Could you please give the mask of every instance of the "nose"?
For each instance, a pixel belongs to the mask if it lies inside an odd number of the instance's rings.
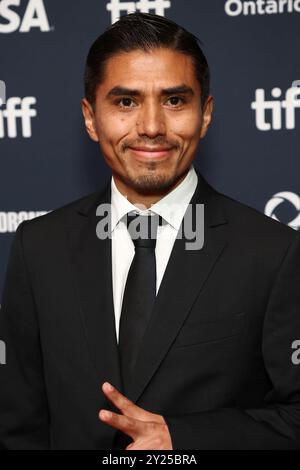
[[[145,135],[152,138],[158,135],[164,135],[166,131],[165,121],[165,117],[162,108],[160,104],[153,101],[144,102],[139,113],[138,118],[136,123],[137,131],[139,135]]]

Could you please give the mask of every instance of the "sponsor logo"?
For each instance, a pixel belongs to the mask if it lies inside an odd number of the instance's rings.
[[[47,213],[47,211],[23,211],[15,212],[9,211],[11,212],[0,212],[0,233],[11,233],[15,232],[19,224],[23,221],[32,219],[36,217],[41,216]]]
[[[12,138],[17,138],[18,130],[17,122],[20,121],[21,134],[23,138],[28,138],[32,136],[32,132],[31,119],[37,115],[37,111],[33,107],[36,103],[36,98],[31,96],[22,98],[18,97],[11,97],[6,100],[6,108],[3,109],[4,102],[0,97],[0,139],[5,137]]]
[[[262,131],[281,130],[283,127],[288,130],[296,129],[296,108],[300,108],[300,86],[293,86],[285,91],[285,99],[278,99],[282,97],[282,90],[278,87],[273,88],[271,91],[272,100],[267,100],[265,97],[265,89],[256,89],[255,94],[255,101],[251,102],[251,107],[255,112],[255,120],[257,129]],[[267,111],[271,111],[271,119],[269,123],[267,118]],[[299,81],[295,81],[297,85]]]
[[[260,0],[252,1],[230,0],[225,1],[225,13],[229,16],[234,17],[242,15],[246,16],[263,15],[270,15],[288,13],[300,12],[300,0]]]
[[[165,10],[171,7],[171,1],[165,0],[151,0],[129,1],[111,0],[106,6],[107,11],[111,12],[111,22],[112,24],[117,21],[120,17],[121,12],[124,12],[124,14],[132,13],[138,11],[145,13],[153,12],[158,15],[164,16]]]
[[[300,227],[300,197],[296,194],[288,191],[284,191],[275,194],[267,203],[264,211],[266,215],[278,221],[280,221],[275,214],[275,212],[279,205],[283,203],[283,202],[287,202],[293,206],[296,210],[298,214],[294,219],[287,224],[290,227],[298,231]]]
[[[16,31],[23,33],[27,33],[31,31],[31,29],[36,28],[43,32],[48,32],[54,29],[49,26],[49,22],[43,0],[28,0],[25,11],[22,16],[16,11],[16,7],[23,6],[25,2],[20,0],[0,0],[0,33],[12,33]]]

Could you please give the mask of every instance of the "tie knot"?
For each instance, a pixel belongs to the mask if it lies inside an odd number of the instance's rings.
[[[157,229],[158,225],[162,225],[162,218],[157,214],[153,213],[152,215],[128,214],[126,216],[125,222],[127,226],[128,231],[136,248],[148,248],[155,249],[156,243]]]

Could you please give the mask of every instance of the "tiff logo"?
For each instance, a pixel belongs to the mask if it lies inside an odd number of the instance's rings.
[[[300,94],[300,86],[293,86],[285,91],[285,99],[281,100],[279,99],[282,95],[282,90],[278,87],[276,87],[271,90],[271,96],[276,99],[270,100],[265,99],[265,89],[257,89],[255,93],[255,101],[251,102],[251,107],[255,112],[256,126],[260,131],[281,130],[283,126],[282,119],[284,113],[284,125],[287,130],[295,129],[295,109],[300,107],[300,100],[298,97]],[[271,122],[267,122],[266,111],[271,110]],[[281,112],[284,108],[285,112]]]
[[[27,138],[31,137],[32,133],[31,118],[36,116],[37,114],[36,110],[31,107],[31,106],[36,104],[36,98],[29,96],[24,98],[16,97],[11,97],[7,99],[6,105],[6,109],[1,109],[1,108],[4,103],[2,99],[0,98],[0,139],[5,137],[6,133],[8,138],[17,138],[17,120],[20,119],[21,123],[22,137]],[[6,129],[5,126],[5,121],[6,123]]]
[[[111,12],[111,24],[115,23],[120,17],[120,14],[123,10],[126,14],[133,13],[139,11],[143,13],[150,13],[151,10],[154,10],[154,13],[161,16],[164,16],[165,10],[171,7],[171,1],[167,0],[141,0],[136,2],[132,1],[109,0],[111,1],[106,5],[106,10]]]

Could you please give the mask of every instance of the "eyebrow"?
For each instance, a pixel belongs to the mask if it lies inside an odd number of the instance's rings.
[[[143,94],[140,90],[136,89],[133,89],[121,86],[115,86],[110,90],[106,96],[107,99],[112,97],[119,96],[125,96],[123,95],[132,96],[142,96]],[[194,95],[194,90],[190,87],[186,85],[182,84],[177,86],[172,87],[163,89],[160,90],[160,94],[164,96],[168,95],[177,94],[185,94]]]

